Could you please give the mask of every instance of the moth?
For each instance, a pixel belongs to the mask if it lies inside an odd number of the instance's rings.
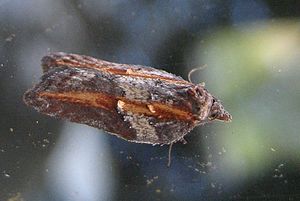
[[[226,122],[231,121],[232,117],[223,107],[220,101],[206,90],[203,84],[194,84],[180,77],[167,72],[150,67],[139,65],[119,64],[81,55],[58,52],[50,54],[42,58],[41,63],[44,73],[39,83],[25,93],[23,98],[25,103],[41,113],[58,118],[64,119],[102,129],[111,134],[131,142],[157,145],[172,144],[178,141],[184,141],[184,136],[197,126],[216,120],[220,120]]]

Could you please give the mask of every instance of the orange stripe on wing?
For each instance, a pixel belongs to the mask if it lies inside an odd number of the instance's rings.
[[[118,103],[118,107],[127,112],[130,113],[156,117],[158,119],[171,119],[185,121],[195,121],[196,119],[192,113],[188,111],[180,109],[180,108],[169,105],[163,104],[156,102],[145,103],[129,101],[123,98],[117,98],[119,99]]]
[[[190,112],[173,106],[159,103],[155,102],[148,103],[144,103],[136,101],[130,101],[122,97],[113,97],[103,93],[79,92],[63,92],[59,93],[55,92],[43,92],[39,93],[40,97],[53,99],[67,103],[79,104],[88,107],[93,107],[102,109],[107,110],[114,110],[118,107],[124,111],[129,112],[136,114],[150,116],[155,117],[159,119],[175,119],[183,121],[195,121],[194,115]]]
[[[115,108],[116,106],[117,100],[112,97],[107,95],[103,93],[95,93],[83,92],[85,93],[77,92],[64,92],[60,93],[54,92],[43,92],[39,93],[39,97],[54,99],[59,101],[73,103],[78,104],[89,107],[94,107],[103,109],[107,110],[111,110]]]

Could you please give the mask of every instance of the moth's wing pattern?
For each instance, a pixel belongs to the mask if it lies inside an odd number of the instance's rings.
[[[179,140],[198,124],[194,114],[197,100],[187,91],[194,87],[194,85],[175,75],[149,67],[136,65],[118,64],[105,61],[86,56],[62,53],[52,53],[42,59],[42,64],[44,72],[40,82],[32,89],[26,92],[24,96],[25,103],[33,107],[40,112],[52,116],[59,118],[67,119],[71,121],[85,124],[102,129],[126,140],[140,143],[159,144],[169,144]]]
[[[183,136],[195,126],[194,121],[189,113],[180,109],[172,110],[171,105],[161,104],[149,101],[135,101],[125,96],[124,89],[120,85],[125,80],[115,79],[115,75],[103,73],[94,69],[87,69],[63,66],[49,69],[42,77],[41,82],[32,89],[26,92],[24,96],[24,102],[33,107],[40,112],[51,116],[89,125],[98,128],[103,129],[117,136],[127,140],[140,143],[159,144],[168,144],[174,141],[180,140]],[[153,80],[148,78],[145,84],[148,88],[147,81]],[[159,97],[164,98],[162,93]],[[133,88],[138,86],[131,85]]]
[[[123,131],[121,137],[128,140],[131,140],[135,138],[135,132],[128,123],[122,120],[122,116],[116,109],[117,100],[108,94],[110,90],[109,84],[109,80],[102,77],[103,79],[97,79],[93,72],[84,71],[84,75],[81,69],[71,68],[60,67],[50,70],[43,75],[39,84],[36,85],[25,93],[23,98],[25,103],[33,107],[39,112],[53,117],[65,119],[75,122],[85,124],[108,131],[114,134]],[[91,90],[98,85],[98,91]],[[96,84],[93,79],[97,80]],[[100,86],[97,82],[102,84]],[[108,93],[101,93],[104,91]]]
[[[128,123],[129,123],[130,127],[134,129],[136,137],[134,142],[156,144],[169,144],[176,141],[180,140],[191,130],[195,127],[195,123],[190,120],[180,120],[175,117],[171,118],[167,118],[167,116],[161,116],[163,117],[140,114],[136,112],[131,112],[133,111],[130,107],[126,108],[124,101],[118,101],[118,106],[117,108],[119,112],[123,116],[123,120]]]

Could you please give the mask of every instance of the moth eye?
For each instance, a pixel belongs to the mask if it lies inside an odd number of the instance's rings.
[[[218,114],[217,112],[213,113],[211,116],[212,118],[216,118]]]
[[[211,120],[212,120],[216,119],[218,115],[218,112],[215,112],[211,113],[211,114],[209,118]]]

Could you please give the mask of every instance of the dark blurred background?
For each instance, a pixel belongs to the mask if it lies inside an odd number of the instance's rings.
[[[0,0],[0,200],[17,201],[82,201],[115,200],[300,200],[300,59],[300,1],[292,0],[271,1],[267,0],[173,0],[167,1],[143,0],[135,1],[113,0],[41,0],[37,1],[7,0]],[[233,122],[228,124],[216,122],[198,128],[186,136],[187,144],[177,143],[173,148],[171,168],[167,168],[167,146],[158,146],[130,143],[90,127],[51,118],[40,114],[24,105],[22,98],[23,93],[37,82],[42,74],[40,58],[53,50],[87,55],[115,62],[148,65],[179,75],[186,79],[189,71],[196,67],[207,65],[205,69],[192,75],[194,83],[205,82],[208,90],[222,100],[225,107],[233,116]]]

